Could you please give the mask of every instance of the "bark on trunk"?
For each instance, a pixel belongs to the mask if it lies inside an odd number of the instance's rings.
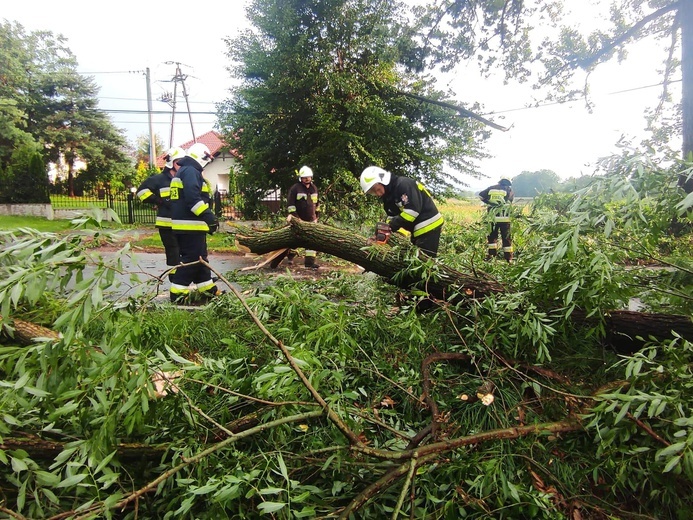
[[[274,230],[260,230],[232,224],[236,231],[236,238],[240,244],[249,248],[253,253],[262,254],[285,248],[303,248],[316,250],[354,263],[384,278],[393,285],[406,289],[416,285],[438,299],[448,300],[453,288],[455,295],[471,298],[481,298],[493,294],[505,292],[505,288],[498,282],[479,276],[466,274],[438,263],[439,272],[435,280],[424,280],[410,273],[412,266],[425,262],[427,258],[423,255],[416,259],[412,257],[421,253],[405,238],[394,233],[387,245],[370,245],[367,239],[351,231],[315,223],[292,219],[289,225]]]
[[[417,287],[437,299],[447,301],[458,301],[462,298],[480,298],[505,292],[505,288],[499,283],[477,274],[466,274],[437,263],[438,275],[434,280],[423,280],[415,275],[423,271],[415,268],[427,257],[414,258],[418,251],[404,238],[394,234],[387,245],[370,246],[367,239],[351,231],[324,225],[292,219],[289,225],[274,230],[260,230],[234,225],[238,242],[257,254],[263,254],[282,248],[295,248],[302,247],[323,252],[359,265],[369,271],[376,273],[393,285],[406,289]],[[633,352],[644,344],[637,336],[647,339],[651,336],[660,339],[674,338],[673,332],[693,342],[693,322],[689,316],[656,314],[617,310],[612,310],[604,317],[607,329],[607,341],[621,352]],[[593,318],[588,319],[585,312],[575,311],[571,317],[576,324],[587,325],[594,322]]]
[[[59,339],[59,334],[52,330],[33,323],[13,318],[11,326],[6,323],[5,328],[10,336],[13,337],[23,344],[32,344],[36,338],[42,338]]]
[[[32,459],[49,460],[53,459],[65,449],[67,443],[41,439],[32,435],[28,435],[24,437],[5,437],[0,444],[0,450],[15,450],[20,449],[26,451],[30,455]],[[120,462],[153,461],[158,462],[170,447],[166,446],[156,446],[140,444],[123,444],[116,447]]]

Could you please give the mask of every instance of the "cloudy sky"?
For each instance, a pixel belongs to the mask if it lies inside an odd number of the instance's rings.
[[[175,0],[164,3],[128,0],[98,7],[84,0],[34,0],[19,2],[3,2],[1,18],[21,23],[27,31],[48,30],[66,37],[70,48],[79,61],[79,71],[93,76],[100,87],[100,107],[109,112],[114,123],[125,130],[130,141],[148,133],[145,69],[149,68],[154,112],[154,130],[168,147],[171,130],[171,105],[159,99],[173,93],[176,62],[185,76],[193,122],[192,129],[179,85],[173,140],[174,146],[188,140],[213,128],[215,103],[225,99],[232,80],[227,73],[224,38],[233,37],[246,25],[244,6],[248,0],[216,3],[213,8],[196,9],[192,3]],[[591,173],[596,160],[617,150],[615,144],[621,136],[638,139],[644,135],[644,110],[657,104],[660,87],[649,87],[659,82],[662,52],[649,44],[640,44],[630,50],[630,58],[623,64],[612,63],[600,66],[590,77],[590,86],[595,109],[589,114],[582,102],[526,108],[537,94],[526,86],[506,85],[499,79],[481,79],[473,69],[462,67],[440,79],[440,89],[450,88],[459,102],[484,104],[482,115],[510,129],[506,132],[494,130],[487,149],[494,156],[481,164],[482,171],[491,178],[479,181],[462,177],[474,189],[480,189],[501,175],[513,176],[525,171],[551,169],[563,178]],[[585,20],[595,20],[594,13],[581,13]],[[677,97],[678,83],[672,90]]]

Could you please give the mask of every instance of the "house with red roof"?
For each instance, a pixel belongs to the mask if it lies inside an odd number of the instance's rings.
[[[186,150],[196,142],[204,143],[209,149],[210,153],[215,157],[213,161],[205,167],[203,174],[204,177],[209,183],[213,192],[218,191],[223,194],[227,193],[229,188],[229,180],[230,174],[238,168],[238,156],[235,150],[230,150],[228,145],[216,131],[210,131],[197,137],[198,138],[179,145],[182,148]],[[160,168],[164,167],[164,154],[157,157],[156,166]]]

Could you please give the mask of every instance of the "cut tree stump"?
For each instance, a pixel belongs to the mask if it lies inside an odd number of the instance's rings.
[[[241,271],[255,270],[263,267],[268,264],[273,260],[283,254],[289,249],[283,248],[271,252],[268,257],[261,262],[255,265],[242,268]]]
[[[434,265],[437,272],[434,281],[417,278],[416,274],[426,271],[415,267],[428,259],[424,256],[416,257],[420,253],[406,238],[393,234],[388,244],[374,245],[367,238],[348,230],[292,218],[288,225],[273,230],[260,230],[232,224],[238,242],[257,254],[263,254],[285,248],[303,248],[316,250],[354,263],[382,277],[389,283],[403,289],[415,288],[426,291],[434,299],[450,302],[458,302],[465,299],[473,300],[508,291],[503,285],[481,273],[468,274],[457,271],[438,262]],[[688,340],[693,342],[693,321],[690,316],[647,313],[619,310],[611,310],[601,317],[606,322],[607,334],[606,341],[622,352],[633,352],[642,346],[643,342],[636,337],[648,338],[671,339],[675,333]],[[570,318],[578,325],[589,325],[596,323],[596,317],[588,318],[585,310],[575,310]]]

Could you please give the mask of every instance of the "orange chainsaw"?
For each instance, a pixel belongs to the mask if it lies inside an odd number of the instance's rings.
[[[388,241],[392,233],[391,227],[385,222],[378,222],[376,225],[375,234],[375,238],[376,244],[386,244]]]

